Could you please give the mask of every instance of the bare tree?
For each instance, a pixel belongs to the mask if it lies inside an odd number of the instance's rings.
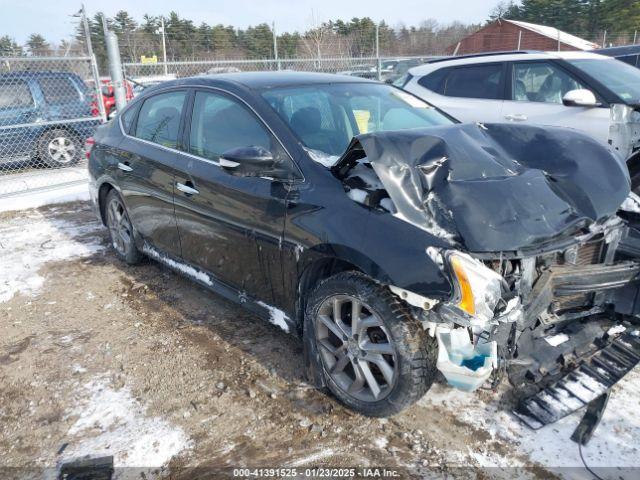
[[[319,20],[314,11],[312,10],[310,19],[309,21],[310,27],[302,37],[302,43],[308,54],[312,57],[316,57],[319,62],[322,57],[322,51],[327,39],[331,32],[327,24]]]

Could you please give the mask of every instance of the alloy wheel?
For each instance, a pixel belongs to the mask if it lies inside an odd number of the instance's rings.
[[[110,232],[113,248],[122,255],[126,255],[128,249],[132,241],[132,227],[123,204],[118,198],[113,198],[109,203],[107,207],[107,225]]]
[[[73,141],[66,137],[56,137],[50,141],[47,148],[50,158],[61,164],[66,164],[72,162],[75,156],[76,148]]]
[[[385,398],[392,390],[398,375],[397,356],[390,336],[381,319],[367,304],[356,298],[348,295],[337,295],[326,298],[319,308],[315,324],[315,334],[324,368],[336,385],[347,394],[361,401],[374,402]]]

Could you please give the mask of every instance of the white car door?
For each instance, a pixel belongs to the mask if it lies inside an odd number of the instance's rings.
[[[423,98],[462,122],[501,122],[504,93],[504,86],[505,68],[503,63],[483,63],[478,64],[443,68],[443,72],[435,71],[439,74],[435,85],[431,85],[418,79],[417,86],[409,86],[407,90]],[[427,84],[431,89],[426,88]]]
[[[522,122],[544,125],[567,127],[581,130],[606,143],[609,137],[609,109],[605,107],[589,107],[567,106],[563,105],[562,98],[569,90],[588,89],[565,70],[551,62],[545,61],[533,61],[529,62],[514,62],[511,71],[511,91],[504,103],[502,111],[503,121]]]

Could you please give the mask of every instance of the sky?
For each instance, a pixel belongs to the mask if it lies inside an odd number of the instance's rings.
[[[484,21],[498,0],[320,0],[178,0],[156,0],[152,1],[136,0],[85,0],[85,6],[90,16],[101,10],[111,17],[119,10],[126,10],[138,21],[146,13],[153,15],[166,15],[173,9],[182,17],[193,20],[196,25],[203,21],[212,24],[220,23],[241,28],[262,23],[275,23],[277,32],[303,30],[312,25],[313,16],[321,21],[339,18],[346,20],[351,18],[368,16],[376,21],[385,20],[387,24],[394,26],[401,22],[407,25],[416,25],[428,18],[433,18],[442,23],[449,23],[456,20],[466,23],[476,23]],[[31,33],[40,33],[49,41],[58,42],[73,35],[76,19],[70,17],[79,10],[81,2],[74,0],[0,0],[0,35],[9,35],[22,45]]]

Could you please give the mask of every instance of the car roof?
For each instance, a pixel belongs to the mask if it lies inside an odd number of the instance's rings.
[[[409,69],[409,73],[414,76],[421,76],[435,70],[449,66],[456,66],[486,63],[525,60],[558,59],[592,59],[611,60],[611,57],[606,56],[591,52],[579,51],[563,51],[559,52],[553,51],[516,51],[512,52],[496,52],[461,56],[438,59],[426,64]]]
[[[277,72],[250,72],[230,73],[207,75],[186,78],[174,81],[163,82],[163,85],[170,85],[174,83],[184,85],[205,85],[209,84],[213,86],[223,83],[239,84],[251,89],[263,89],[288,86],[318,84],[345,83],[376,83],[371,80],[345,75],[309,72],[279,71]]]
[[[592,50],[592,52],[604,55],[611,56],[620,56],[629,55],[640,54],[640,45],[626,45],[628,46],[623,46],[604,48]]]

